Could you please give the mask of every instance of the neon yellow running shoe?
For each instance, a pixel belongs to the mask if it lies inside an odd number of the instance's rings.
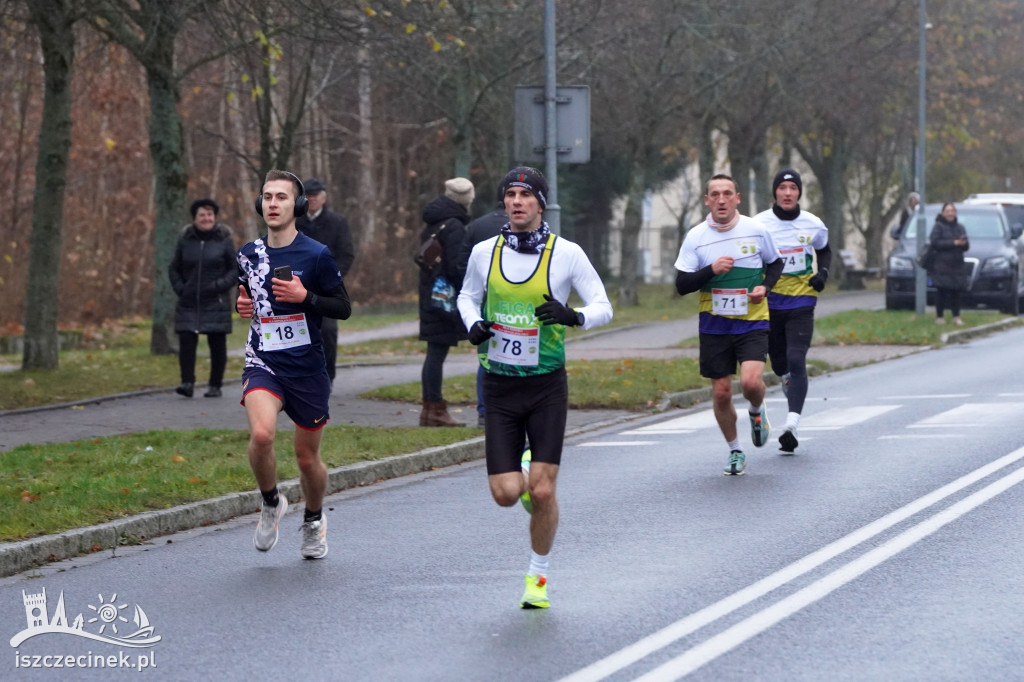
[[[525,576],[525,590],[522,597],[521,604],[521,609],[537,609],[548,608],[550,607],[547,591],[547,580],[545,576],[541,576],[529,574]]]
[[[528,482],[529,476],[530,465],[532,458],[532,451],[528,446],[524,451],[522,457],[521,464],[524,475]],[[532,514],[532,503],[528,489],[520,497],[521,504],[528,513]]]

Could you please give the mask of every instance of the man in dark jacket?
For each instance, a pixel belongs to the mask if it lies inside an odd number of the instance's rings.
[[[497,207],[492,211],[471,221],[466,228],[466,232],[459,255],[459,266],[460,276],[464,277],[468,261],[473,248],[476,244],[498,235],[504,225],[508,224],[508,217],[504,209],[503,187],[499,186],[497,190]],[[482,366],[478,367],[476,388],[477,392],[477,425],[482,428],[485,424],[485,409],[482,398],[483,392],[483,379],[484,371]]]
[[[427,350],[421,376],[423,405],[420,417],[420,426],[465,426],[449,415],[442,393],[443,365],[450,348],[468,336],[456,307],[456,297],[463,281],[458,259],[467,223],[471,220],[468,211],[475,193],[472,183],[467,178],[453,178],[445,182],[445,192],[429,202],[421,214],[425,225],[420,238],[421,245],[434,234],[442,246],[442,259],[438,265],[420,269],[419,286],[420,339],[427,342]]]
[[[352,265],[355,255],[350,227],[346,219],[326,208],[327,195],[323,182],[317,178],[310,178],[303,183],[309,206],[307,215],[297,218],[296,225],[298,230],[313,239],[327,246],[336,260],[341,276],[345,278]],[[323,339],[326,367],[332,386],[335,376],[336,366],[338,328],[336,319],[324,317],[322,321],[321,334]]]

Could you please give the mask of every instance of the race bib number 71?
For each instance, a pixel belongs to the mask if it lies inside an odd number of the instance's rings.
[[[746,315],[748,311],[748,291],[745,289],[712,289],[712,314],[718,315],[737,316]]]

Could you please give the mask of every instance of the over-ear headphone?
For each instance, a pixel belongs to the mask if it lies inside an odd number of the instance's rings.
[[[297,176],[290,172],[286,171],[281,171],[284,173],[298,185],[298,193],[295,199],[294,206],[294,217],[300,217],[306,214],[308,210],[308,199],[305,195],[305,189],[303,183]],[[257,214],[263,218],[262,203],[262,193],[256,197],[254,204]]]

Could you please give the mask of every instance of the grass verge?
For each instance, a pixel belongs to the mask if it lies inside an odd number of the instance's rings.
[[[247,431],[201,429],[192,431],[154,431],[56,444],[19,446],[0,455],[0,541],[12,541],[91,525],[151,510],[160,509],[256,488],[247,460]],[[458,442],[480,433],[474,429],[369,428],[346,425],[325,428],[322,449],[324,461],[331,468]],[[292,432],[280,432],[276,441],[279,481],[298,477],[292,442]]]
[[[565,367],[569,376],[569,404],[572,409],[610,409],[640,411],[656,406],[667,393],[697,388],[708,383],[699,376],[697,359],[677,358],[669,360],[646,359],[586,360],[568,361]],[[360,398],[418,403],[421,390],[419,381],[382,387],[361,394]],[[444,395],[448,402],[458,404],[476,404],[475,374],[445,378]]]

